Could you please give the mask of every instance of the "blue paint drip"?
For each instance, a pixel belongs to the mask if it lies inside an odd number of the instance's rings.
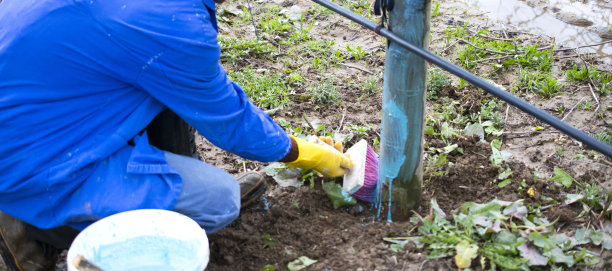
[[[264,210],[268,211],[269,209],[269,204],[266,197],[261,197],[262,200],[264,204]]]
[[[401,168],[406,158],[404,152],[406,141],[408,137],[408,119],[403,109],[396,104],[395,99],[386,99],[383,105],[383,122],[382,127],[386,127],[382,130],[381,151],[379,166],[377,190],[377,203],[378,207],[377,216],[380,217],[382,202],[382,188],[385,181],[388,181],[389,197],[388,208],[389,206],[387,221],[391,222],[391,198],[392,180],[398,177]]]
[[[387,222],[392,222],[391,216],[391,212],[392,196],[392,185],[393,181],[394,180],[390,179],[389,183],[388,194],[389,192],[388,209],[388,213]]]

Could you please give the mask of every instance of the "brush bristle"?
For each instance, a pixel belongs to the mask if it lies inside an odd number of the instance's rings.
[[[373,202],[375,198],[375,193],[378,180],[378,160],[377,156],[371,147],[369,145],[367,146],[366,159],[364,173],[364,184],[359,190],[352,194],[352,196],[360,200],[368,202]]]

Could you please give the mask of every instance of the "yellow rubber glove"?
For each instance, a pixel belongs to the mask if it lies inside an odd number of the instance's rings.
[[[307,141],[302,139],[291,136],[297,144],[299,153],[298,157],[295,161],[286,163],[288,166],[315,170],[328,177],[339,177],[344,175],[345,171],[349,169],[353,166],[350,158],[337,149],[331,146],[331,139],[323,138],[324,141],[329,141],[328,144],[319,140],[319,143]],[[342,148],[341,142],[337,142],[335,146]]]

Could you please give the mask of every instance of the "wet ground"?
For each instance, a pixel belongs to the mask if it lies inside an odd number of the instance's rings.
[[[477,7],[493,22],[516,26],[523,30],[534,34],[543,35],[555,38],[555,44],[560,47],[578,47],[588,45],[596,46],[581,48],[581,51],[594,53],[608,63],[612,63],[612,44],[601,44],[602,42],[612,39],[612,1],[606,0],[586,0],[582,1],[568,0],[552,0],[548,1],[538,0],[467,0],[470,5]]]
[[[280,187],[269,177],[265,179],[269,189],[264,198],[243,211],[238,219],[226,228],[210,236],[211,260],[207,270],[259,270],[270,265],[275,270],[288,270],[287,264],[302,255],[318,261],[307,270],[457,270],[451,258],[430,259],[413,247],[407,247],[405,251],[393,251],[382,238],[408,236],[415,226],[409,222],[387,223],[376,218],[370,205],[365,202],[353,207],[334,209],[321,187],[322,178],[317,177],[314,186]],[[416,211],[423,216],[429,212],[429,199],[435,197],[441,208],[448,213],[467,201],[485,202],[495,198],[506,200],[525,198],[527,203],[537,203],[542,196],[562,200],[562,191],[546,182],[554,167],[561,167],[577,179],[607,185],[612,177],[612,164],[609,159],[601,159],[589,154],[582,145],[548,128],[536,133],[532,128],[542,124],[513,107],[503,107],[505,125],[502,140],[505,148],[514,154],[509,165],[514,173],[512,184],[502,188],[492,182],[499,172],[490,162],[491,146],[472,137],[453,139],[464,151],[463,155],[454,152],[448,159],[452,166],[447,174],[442,176],[426,175],[421,208]],[[442,15],[432,19],[432,50],[442,51],[449,45],[442,42],[444,31],[450,24],[464,24],[473,29],[489,27],[495,31],[520,37],[524,41],[544,46],[554,41],[559,46],[572,47],[599,43],[609,38],[608,33],[595,31],[602,27],[610,27],[611,1],[568,1],[465,0],[461,1],[439,1]],[[291,108],[281,110],[271,117],[289,121],[293,127],[307,127],[302,114],[331,128],[346,131],[349,125],[374,125],[363,137],[372,140],[379,136],[380,125],[381,94],[363,96],[361,87],[356,84],[374,76],[382,77],[384,62],[384,44],[378,36],[335,15],[319,14],[312,30],[314,40],[335,40],[334,50],[359,45],[370,54],[363,61],[347,60],[341,65],[330,67],[327,74],[338,79],[335,84],[340,93],[341,106],[336,104],[320,106],[305,99],[304,88],[324,78],[309,67],[300,67],[298,72],[304,76],[306,84],[291,94]],[[574,108],[580,100],[592,97],[589,90],[568,85],[563,94],[547,101],[530,95],[521,97],[590,133],[601,131],[612,117],[605,109],[612,106],[612,98],[599,96],[600,108],[598,112],[577,109],[572,112],[558,113],[555,108]],[[251,170],[262,172],[266,164],[244,160],[221,150],[200,138],[198,145],[202,159],[233,174]],[[461,90],[455,87],[459,80],[452,78],[453,84],[446,87],[438,99],[427,105],[444,103],[443,96],[470,112],[480,112],[480,101],[488,95],[471,86]],[[585,221],[575,219],[579,211],[569,207],[562,210],[551,208],[544,214],[553,219],[558,218],[564,227],[572,227]],[[252,25],[233,26],[227,23],[220,23],[220,33],[226,36],[255,39]],[[239,59],[239,67],[250,65],[253,69],[276,71],[284,69],[282,64],[255,58]],[[305,10],[316,5],[307,0],[274,0],[284,10],[296,5]],[[511,74],[502,74],[493,80],[498,84],[511,89],[518,79]],[[517,188],[521,179],[537,193],[534,197],[528,197]],[[425,140],[428,146],[441,148],[446,145],[439,137],[427,136]],[[565,59],[554,61],[559,77],[573,60]],[[610,56],[610,44],[591,47],[603,58]],[[256,19],[263,11],[267,1],[251,2]],[[240,7],[244,4],[227,1],[223,7]],[[604,68],[609,67],[592,59],[586,59]],[[573,159],[576,154],[585,154],[583,160]],[[542,179],[534,179],[535,170],[542,175]],[[56,270],[65,270],[65,264],[60,264]],[[606,270],[600,266],[590,270]],[[561,146],[565,154],[558,155]],[[579,10],[587,13],[580,15]]]

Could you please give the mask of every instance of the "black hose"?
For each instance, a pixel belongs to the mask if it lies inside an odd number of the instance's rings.
[[[508,103],[548,124],[562,132],[587,145],[599,152],[611,158],[612,158],[612,146],[600,141],[586,133],[562,121],[550,114],[511,94],[491,84],[469,72],[443,59],[436,55],[403,39],[387,29],[353,12],[327,0],[312,0],[315,2],[355,22],[400,45],[426,60],[482,89]]]

